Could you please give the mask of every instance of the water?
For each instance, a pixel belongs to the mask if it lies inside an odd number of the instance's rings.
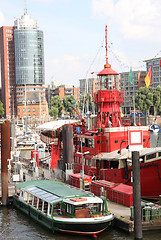
[[[92,239],[90,237],[82,236],[70,235],[59,233],[53,233],[49,230],[44,227],[43,227],[20,211],[15,209],[11,206],[12,207],[0,207],[0,239],[3,240],[31,240],[29,239],[40,240],[73,240],[77,239],[78,240],[88,240]],[[118,229],[113,228],[109,228],[109,229],[102,233],[98,236],[98,240],[131,240],[135,239],[133,234],[125,233],[125,232]],[[146,240],[160,240],[161,238],[161,229],[160,231],[150,232],[144,232],[143,235],[143,239]]]

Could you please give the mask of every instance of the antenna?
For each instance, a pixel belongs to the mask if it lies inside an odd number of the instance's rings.
[[[107,24],[105,27],[105,41],[106,47],[105,45],[106,49],[106,65],[108,65],[108,61],[107,50]]]
[[[24,0],[24,14],[27,14],[27,0]]]

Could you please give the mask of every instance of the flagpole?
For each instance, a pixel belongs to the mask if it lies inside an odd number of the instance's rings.
[[[135,101],[134,90],[133,93],[133,101],[134,113],[134,126],[136,126],[136,122],[135,113]]]
[[[135,112],[135,102],[134,89],[134,84],[132,72],[132,67],[130,67],[129,78],[129,83],[132,84],[133,84],[133,102],[134,116],[134,126],[136,126]]]

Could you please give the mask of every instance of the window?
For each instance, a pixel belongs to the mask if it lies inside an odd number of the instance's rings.
[[[146,156],[146,160],[150,160],[156,158],[156,153],[152,154]]]
[[[33,108],[33,112],[35,112],[35,108]]]
[[[44,203],[43,212],[47,214],[48,208],[48,202],[44,201]]]
[[[42,203],[43,203],[42,199],[39,199],[38,205],[38,209],[41,210],[42,210]]]
[[[71,204],[67,204],[67,213],[72,214],[72,205]]]

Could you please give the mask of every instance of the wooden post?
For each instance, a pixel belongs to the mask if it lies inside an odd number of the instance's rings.
[[[139,157],[139,153],[138,151],[134,151],[133,153],[132,151],[132,162],[133,180],[133,196],[134,214],[134,232],[135,240],[142,240],[142,228],[141,211],[141,197],[140,180],[140,166]]]
[[[1,182],[2,200],[2,205],[6,206],[8,201],[8,159],[10,159],[10,121],[8,120],[4,122],[6,123],[1,124]]]

